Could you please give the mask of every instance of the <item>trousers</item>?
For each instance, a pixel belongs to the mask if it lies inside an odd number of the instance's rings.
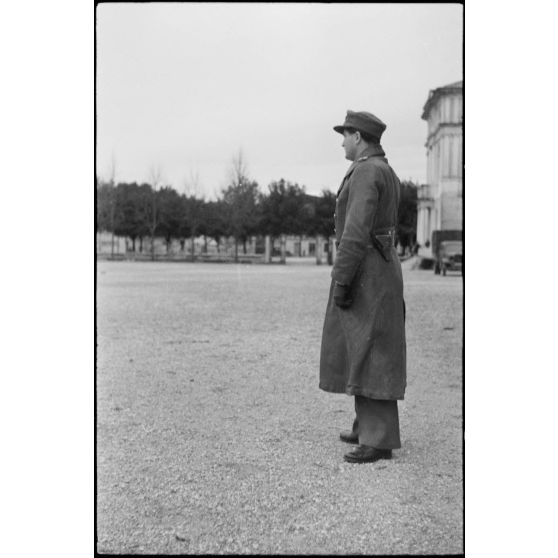
[[[357,395],[355,397],[355,407],[356,417],[353,423],[353,433],[358,434],[359,444],[373,447],[379,449],[396,449],[401,448],[398,409],[396,400],[383,400],[373,399]]]

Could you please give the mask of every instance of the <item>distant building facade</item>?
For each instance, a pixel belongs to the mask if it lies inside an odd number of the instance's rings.
[[[429,124],[426,144],[427,152],[427,184],[420,186],[418,193],[417,222],[417,241],[420,246],[419,254],[426,257],[432,256],[430,244],[433,230],[462,230],[462,203],[463,195],[462,172],[463,108],[463,82],[459,81],[430,91],[429,96],[423,109],[422,118]]]
[[[111,232],[101,231],[96,233],[96,253],[105,255],[116,254],[124,254],[127,249],[127,239],[110,233]]]
[[[329,251],[330,245],[327,238],[321,237],[309,237],[304,235],[299,237],[295,236],[286,236],[286,251],[288,256],[309,257],[315,257],[317,253],[325,254]]]
[[[101,231],[96,233],[96,255],[101,258],[114,257],[121,259],[149,259],[151,252],[151,237],[138,238],[134,244],[130,238],[111,234],[110,232]],[[329,239],[322,236],[310,237],[304,235],[298,236],[284,235],[284,248],[286,257],[306,257],[319,258],[325,262],[331,250],[333,258],[335,254],[334,238]],[[194,253],[197,257],[201,255],[213,256],[224,255],[233,255],[235,250],[233,237],[222,238],[218,246],[214,239],[200,236],[194,239]],[[182,242],[174,238],[167,246],[164,239],[157,236],[154,240],[154,252],[158,257],[169,256],[175,259],[187,259],[191,257],[192,251],[192,239],[186,239]],[[252,236],[247,239],[246,246],[246,255],[260,255],[265,253],[265,237]],[[278,257],[281,252],[281,238],[277,237],[272,240],[271,247],[272,256]],[[244,255],[244,244],[239,243],[239,254]]]

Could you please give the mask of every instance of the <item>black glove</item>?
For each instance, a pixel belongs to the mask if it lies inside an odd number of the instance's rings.
[[[353,301],[351,290],[349,285],[343,285],[336,282],[334,287],[333,294],[333,298],[336,305],[341,308],[345,309],[350,307]]]

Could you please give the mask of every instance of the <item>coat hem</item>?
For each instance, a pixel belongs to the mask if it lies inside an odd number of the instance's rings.
[[[346,386],[345,393],[352,396],[356,395],[366,397],[371,399],[384,400],[403,400],[405,395],[395,395],[383,393],[374,392],[374,391],[367,390],[353,386]]]
[[[340,386],[333,384],[328,384],[320,382],[319,387],[321,390],[332,393],[344,393],[350,396],[358,395],[372,399],[385,400],[404,400],[404,395],[400,395],[396,396],[384,393],[380,393],[367,390],[353,386]]]

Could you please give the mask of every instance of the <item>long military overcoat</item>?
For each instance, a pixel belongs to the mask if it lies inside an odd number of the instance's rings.
[[[338,246],[337,256],[331,273],[332,279],[323,330],[320,363],[320,388],[329,392],[359,395],[375,399],[392,400],[403,399],[406,385],[405,310],[401,267],[395,248],[391,248],[391,261],[386,261],[371,241],[371,233],[396,226],[400,192],[400,183],[380,146],[370,146],[349,168],[338,191],[335,215],[336,239]],[[348,309],[342,309],[335,305],[333,295],[334,281],[351,286],[354,301]]]

